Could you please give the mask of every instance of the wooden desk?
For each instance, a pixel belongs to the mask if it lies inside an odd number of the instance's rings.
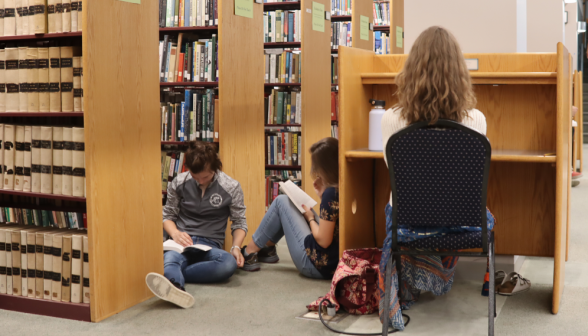
[[[497,254],[554,257],[554,285],[552,311],[558,313],[564,281],[564,265],[566,257],[571,157],[571,93],[572,77],[570,56],[561,42],[557,47],[557,53],[537,54],[465,54],[468,59],[478,59],[480,70],[471,72],[478,103],[476,107],[486,115],[488,137],[493,149],[487,204],[497,219],[495,231]],[[350,48],[341,47],[339,52],[340,72],[339,78],[340,106],[339,126],[340,148],[340,250],[382,245],[385,234],[385,221],[384,208],[390,197],[390,186],[387,169],[381,152],[372,152],[365,149],[368,144],[370,98],[386,101],[386,109],[396,104],[395,76],[401,71],[407,55],[376,55],[372,52]],[[375,237],[371,224],[376,221]]]

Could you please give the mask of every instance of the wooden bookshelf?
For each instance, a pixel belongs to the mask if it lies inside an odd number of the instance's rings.
[[[26,35],[4,36],[0,36],[0,41],[9,41],[13,42],[20,41],[32,41],[36,40],[39,41],[59,39],[78,38],[82,37],[82,32],[71,32],[69,33],[60,33],[44,34]]]
[[[12,190],[8,190],[0,189],[0,194],[20,196],[29,197],[49,199],[54,199],[70,201],[82,202],[86,202],[86,197],[80,197],[61,195],[50,194],[40,193],[27,192]]]
[[[42,112],[44,113],[30,112],[0,112],[0,118],[5,117],[19,117],[32,118],[47,117],[51,118],[78,117],[83,117],[85,113],[81,112],[54,112],[48,113]]]
[[[189,33],[208,32],[212,33],[218,31],[218,26],[194,26],[192,27],[173,27],[159,28],[160,33]]]
[[[278,48],[300,48],[301,46],[301,42],[277,42],[273,43],[264,43],[264,47],[265,49]]]
[[[552,313],[558,313],[563,291],[569,220],[571,159],[571,145],[572,59],[562,43],[558,43],[557,53],[465,54],[466,58],[479,59],[479,71],[471,71],[477,98],[477,108],[485,114],[487,125],[487,135],[492,145],[492,160],[488,190],[488,206],[498,220],[495,230],[497,254],[545,257],[554,259],[554,279],[552,303]],[[403,67],[408,55],[377,55],[372,51],[340,47],[340,113],[339,117],[340,153],[340,250],[373,247],[374,239],[381,244],[385,236],[385,216],[383,210],[390,198],[390,184],[388,172],[381,153],[365,151],[368,144],[369,120],[365,117],[370,111],[369,98],[386,101],[386,109],[397,103],[396,89],[392,79]],[[376,223],[376,238],[372,231],[364,229],[366,223]],[[374,187],[372,180],[379,181]]]
[[[341,22],[352,21],[352,15],[332,15],[331,18],[331,22]],[[355,5],[355,1],[354,0],[353,5]]]
[[[165,87],[196,87],[200,88],[201,87],[206,87],[210,88],[219,86],[219,82],[160,82],[160,86]]]
[[[265,168],[267,170],[301,170],[301,166],[299,165],[266,165]]]
[[[390,30],[390,26],[388,25],[381,25],[377,26],[374,26],[374,31],[380,31],[389,32]]]
[[[265,124],[264,127],[301,127],[301,124]]]
[[[264,87],[300,87],[301,85],[301,83],[264,83]]]
[[[0,309],[8,310],[31,314],[42,315],[60,318],[64,318],[82,321],[90,322],[90,304],[80,304],[38,299],[12,295],[0,294]]]

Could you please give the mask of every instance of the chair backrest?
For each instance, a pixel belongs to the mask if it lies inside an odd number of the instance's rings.
[[[486,197],[491,155],[491,147],[487,137],[473,129],[453,121],[439,120],[436,124],[430,125],[426,122],[415,123],[394,134],[387,142],[385,154],[388,162],[392,193],[393,211],[393,234],[396,234],[398,225],[417,227],[468,226],[481,226],[486,237]],[[396,236],[392,239],[396,243]]]

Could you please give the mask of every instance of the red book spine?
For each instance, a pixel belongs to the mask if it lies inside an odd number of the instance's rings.
[[[85,228],[89,227],[87,225],[87,214],[85,213],[83,213],[83,222],[84,228]]]
[[[178,68],[179,66],[177,77],[177,82],[183,82],[184,58],[185,54],[183,53],[182,52],[179,56],[179,61]]]
[[[273,194],[272,201],[276,199],[278,195],[278,192],[279,186],[278,182],[274,182],[273,185]]]
[[[331,119],[332,121],[336,121],[336,94],[335,92],[331,92]]]

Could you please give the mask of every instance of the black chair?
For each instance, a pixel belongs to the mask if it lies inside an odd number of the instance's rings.
[[[476,256],[489,256],[489,308],[488,335],[494,335],[494,319],[496,315],[494,273],[494,237],[492,232],[487,229],[486,199],[491,157],[491,147],[489,141],[485,136],[473,129],[453,121],[439,120],[436,124],[430,125],[426,122],[415,123],[394,134],[387,142],[385,153],[389,168],[393,206],[392,221],[392,251],[387,264],[385,282],[385,298],[382,334],[388,335],[389,310],[392,262],[396,260],[397,273],[400,281],[401,255]],[[440,237],[426,238],[407,243],[397,242],[398,225],[416,227],[435,227],[474,226],[481,227],[482,231],[445,235]],[[473,248],[483,248],[481,253],[456,251]]]

